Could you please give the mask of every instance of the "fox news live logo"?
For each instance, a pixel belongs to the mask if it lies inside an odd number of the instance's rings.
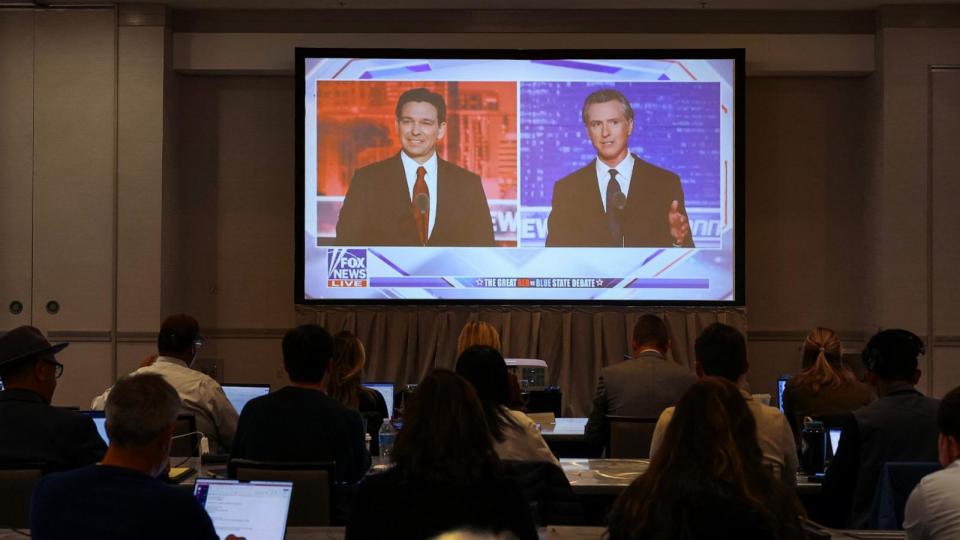
[[[367,263],[367,254],[365,249],[328,249],[328,287],[368,287]]]

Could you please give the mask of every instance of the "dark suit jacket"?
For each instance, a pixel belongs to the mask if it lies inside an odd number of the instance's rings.
[[[369,457],[365,451],[363,424],[359,413],[346,407],[317,390],[288,386],[275,392],[249,401],[241,413],[231,457],[261,461],[302,462],[335,461],[337,480],[344,482],[358,482],[369,465]]]
[[[375,246],[419,246],[420,242],[413,215],[408,187],[402,162],[399,153],[393,157],[361,168],[355,173],[340,212],[337,227],[336,245]],[[479,176],[438,158],[437,187],[438,194],[430,194],[438,197],[434,229],[427,242],[427,246],[494,246],[493,226],[486,197]]]
[[[49,406],[36,392],[20,389],[9,389],[0,393],[0,462],[45,462],[52,471],[72,469],[95,463],[102,459],[107,446],[99,435],[92,419],[76,412]]]
[[[612,238],[598,186],[595,161],[558,181],[554,187],[551,212],[548,221],[547,247],[621,247]],[[623,247],[671,247],[674,241],[670,233],[669,214],[672,201],[678,201],[680,212],[685,214],[684,193],[678,176],[669,171],[655,166],[644,161],[634,154],[634,162],[629,193],[620,226],[624,236]],[[683,247],[695,247],[689,234]]]
[[[938,460],[938,434],[937,415],[939,400],[924,396],[907,382],[900,389],[896,389],[854,412],[842,431],[837,453],[827,470],[823,484],[824,508],[829,509],[829,515],[822,516],[829,526],[865,529],[870,525],[871,510],[878,482],[884,463],[917,461],[934,462]]]
[[[606,367],[601,371],[594,398],[593,408],[585,428],[585,437],[596,455],[605,445],[609,428],[608,416],[627,416],[657,419],[665,408],[675,406],[684,393],[696,382],[697,378],[694,372],[677,364],[655,351],[645,351],[635,358]]]

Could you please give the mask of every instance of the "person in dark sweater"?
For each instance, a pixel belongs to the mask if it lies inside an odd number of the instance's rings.
[[[937,443],[939,431],[937,420],[938,400],[924,396],[914,388],[921,375],[918,365],[918,356],[924,353],[924,344],[918,336],[906,330],[892,329],[879,332],[870,339],[862,353],[868,383],[876,388],[878,399],[871,404],[854,411],[842,430],[837,452],[827,471],[823,484],[824,507],[830,510],[829,515],[821,516],[828,526],[864,529],[870,525],[871,511],[877,485],[884,463],[917,461],[936,462],[939,456]]]
[[[387,411],[386,399],[378,392],[361,385],[366,359],[366,353],[362,341],[349,331],[341,331],[334,338],[332,374],[327,378],[327,393],[346,407],[359,411],[365,421],[366,433],[371,436],[370,451],[371,455],[379,455],[378,435],[383,421],[391,417],[392,411]]]
[[[609,517],[608,539],[612,540],[725,539],[759,539],[799,540],[805,537],[801,525],[802,508],[796,499],[762,462],[762,454],[757,438],[757,424],[745,399],[734,384],[722,377],[703,377],[682,396],[666,431],[661,448],[654,456],[646,473],[636,479],[618,498]]]
[[[91,419],[76,412],[52,407],[51,402],[63,368],[54,355],[66,347],[66,343],[51,345],[38,329],[30,326],[21,326],[5,333],[0,339],[0,375],[5,389],[0,394],[0,463],[42,463],[47,471],[67,470],[95,463],[103,457],[106,447]]]
[[[156,373],[124,376],[116,383],[106,402],[106,430],[111,443],[101,464],[49,475],[40,480],[33,494],[30,523],[32,536],[36,540],[71,538],[124,539],[181,539],[216,540],[218,536],[208,515],[190,493],[176,487],[167,485],[157,477],[166,472],[175,424],[181,405],[177,391]]]
[[[498,471],[499,462],[488,433],[479,399],[470,384],[453,372],[437,369],[419,384],[405,408],[404,425],[397,439],[393,455],[395,466],[386,472],[370,476],[361,482],[346,530],[346,540],[387,538],[406,539],[432,538],[446,531],[465,529],[497,533],[507,532],[522,540],[532,540],[538,538],[529,506],[517,484],[513,480],[502,478]]]
[[[282,344],[284,367],[292,384],[275,392],[249,401],[241,414],[231,457],[261,461],[302,462],[335,461],[337,482],[356,483],[369,466],[369,456],[364,447],[364,432],[360,414],[325,394],[326,380],[330,375],[333,339],[326,330],[316,325],[303,325],[285,333]]]

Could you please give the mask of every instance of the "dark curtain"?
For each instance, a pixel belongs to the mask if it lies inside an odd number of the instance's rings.
[[[563,393],[563,415],[584,417],[589,414],[597,377],[602,368],[623,360],[623,355],[629,352],[629,341],[635,321],[643,313],[655,313],[666,321],[673,343],[672,360],[692,369],[694,340],[703,327],[718,321],[731,325],[746,333],[746,314],[740,309],[696,309],[569,306],[297,306],[297,324],[316,323],[334,333],[348,329],[364,342],[367,352],[366,378],[370,380],[391,381],[398,385],[416,383],[432,369],[439,367],[453,369],[456,359],[456,342],[460,331],[467,321],[478,319],[490,323],[500,331],[504,358],[536,358],[547,362],[547,384],[558,386]]]

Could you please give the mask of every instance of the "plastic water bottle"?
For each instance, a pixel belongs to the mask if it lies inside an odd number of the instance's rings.
[[[378,433],[379,448],[381,457],[388,458],[392,456],[392,452],[397,433],[397,431],[393,424],[391,419],[385,419]]]

